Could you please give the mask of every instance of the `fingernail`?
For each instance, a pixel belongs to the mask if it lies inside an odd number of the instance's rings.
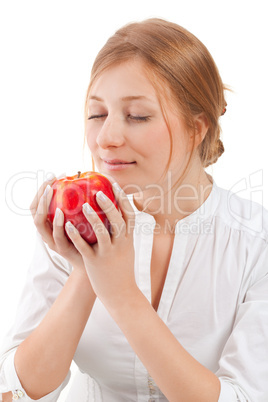
[[[84,211],[88,214],[92,214],[94,211],[94,210],[88,203],[84,203],[86,204],[82,204],[84,205],[82,206],[83,210]]]
[[[46,197],[49,192],[51,188],[51,186],[49,185],[47,185],[45,190],[43,194],[44,197]]]
[[[56,178],[55,174],[51,172],[46,175],[46,179],[49,181],[54,180],[52,179]]]
[[[101,201],[106,202],[108,197],[101,191],[98,191],[96,195]]]
[[[65,225],[66,228],[68,232],[73,233],[77,233],[77,230],[74,226],[70,221],[67,221]]]
[[[59,180],[65,177],[66,177],[66,173],[61,173],[61,174],[57,176],[57,180]]]
[[[64,215],[62,211],[60,210],[62,209],[56,208],[55,217],[55,221],[56,221],[55,223],[59,226],[63,226],[64,220]]]
[[[123,190],[122,189],[117,182],[116,182],[112,184],[113,188],[117,191],[119,192]]]

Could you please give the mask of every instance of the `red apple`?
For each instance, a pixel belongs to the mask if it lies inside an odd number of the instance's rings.
[[[82,210],[82,205],[87,202],[95,210],[107,229],[109,230],[109,221],[102,209],[99,206],[96,200],[96,192],[101,191],[108,196],[117,208],[118,209],[110,181],[103,175],[99,173],[90,171],[84,173],[78,172],[78,174],[73,176],[69,176],[55,181],[52,186],[53,194],[48,213],[48,219],[52,224],[54,219],[55,213],[57,207],[63,211],[65,219],[64,224],[69,221],[75,226],[81,235],[89,244],[93,244],[98,241],[91,225],[86,218]]]

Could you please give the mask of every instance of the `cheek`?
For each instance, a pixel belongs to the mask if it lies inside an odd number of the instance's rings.
[[[92,150],[93,144],[92,140],[89,135],[86,135],[86,141],[88,146],[90,150],[91,152]]]
[[[144,149],[147,153],[154,157],[156,163],[160,163],[162,165],[167,162],[169,157],[171,144],[170,140],[170,136],[166,126],[160,123],[159,125],[155,125],[147,134],[144,138],[143,145]]]
[[[90,151],[93,152],[96,148],[96,136],[93,131],[94,130],[89,130],[87,127],[86,131],[85,136],[86,134],[86,141]]]

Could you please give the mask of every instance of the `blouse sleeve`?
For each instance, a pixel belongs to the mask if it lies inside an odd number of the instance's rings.
[[[219,402],[268,402],[268,248],[266,244],[265,250],[261,254],[248,280],[249,285],[245,294],[243,301],[238,308],[232,332],[225,346],[219,363],[220,367],[217,373],[221,383],[221,390]]]
[[[33,259],[29,268],[26,280],[20,299],[14,324],[10,330],[6,335],[1,349],[0,360],[0,402],[2,399],[2,393],[12,391],[14,400],[19,400],[23,402],[32,401],[21,385],[14,366],[14,357],[18,346],[40,323],[54,302],[63,287],[71,272],[72,268],[70,264],[62,257],[58,254],[50,249],[43,241],[39,233],[37,233],[36,244]],[[70,377],[70,371],[62,384],[54,391],[38,400],[41,402],[53,402],[57,400],[62,390],[68,382]]]

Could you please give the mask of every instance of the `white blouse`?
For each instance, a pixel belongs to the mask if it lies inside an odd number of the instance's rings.
[[[214,181],[212,192],[202,206],[192,214],[177,223],[171,259],[157,313],[187,351],[197,360],[217,375],[221,383],[220,402],[268,402],[268,394],[268,212],[258,204],[239,198],[234,193],[218,188]],[[128,343],[126,338],[100,301],[97,298],[73,359],[82,373],[71,389],[67,402],[86,402],[167,401]],[[6,337],[0,360],[0,392],[12,391],[16,398],[23,402],[32,401],[23,390],[14,368],[14,355],[17,347],[40,322],[49,309],[64,285],[72,268],[66,260],[48,248],[37,233],[36,249],[22,295],[15,324]],[[131,194],[129,197],[136,214],[134,236],[135,258],[135,272],[137,284],[146,297],[151,300],[150,266],[155,220],[151,215],[137,210]],[[38,400],[42,402],[56,402],[70,375],[58,389]],[[158,334],[150,333],[152,338]]]

